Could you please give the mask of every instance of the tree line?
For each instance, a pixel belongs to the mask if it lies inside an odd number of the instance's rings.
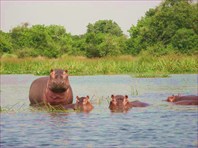
[[[7,33],[0,30],[0,56],[6,53],[10,54],[14,54],[20,57],[30,57],[45,56],[51,58],[57,58],[64,54],[86,56],[91,58],[96,57],[114,56],[126,54],[135,55],[146,52],[155,56],[163,55],[175,52],[177,53],[192,54],[197,54],[198,48],[198,3],[193,2],[190,0],[165,0],[160,5],[155,8],[149,9],[142,18],[138,21],[137,25],[132,25],[129,29],[129,37],[125,35],[118,24],[112,20],[99,20],[92,24],[88,23],[86,33],[82,35],[73,35],[67,32],[63,26],[57,25],[51,25],[47,26],[43,25],[34,25],[30,27],[28,23],[24,23],[14,28]]]

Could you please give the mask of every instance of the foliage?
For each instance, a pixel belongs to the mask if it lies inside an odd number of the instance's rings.
[[[86,44],[87,42],[86,52],[88,57],[97,57],[114,56],[119,55],[124,52],[126,38],[123,36],[119,37],[110,35],[111,34],[107,34],[99,33],[98,34],[92,33],[88,33],[86,37]]]
[[[5,33],[1,31],[0,32],[0,55],[1,57],[3,53],[10,53],[12,50],[13,49],[11,39],[9,33]]]
[[[159,6],[154,9],[150,9],[146,14],[145,17],[143,17],[138,21],[137,26],[132,26],[129,30],[130,38],[127,44],[129,49],[132,54],[138,54],[143,50],[147,50],[151,47],[155,46],[160,43],[164,49],[171,46],[180,52],[184,53],[192,52],[191,48],[192,49],[197,48],[197,44],[196,40],[198,25],[197,27],[198,21],[197,23],[198,18],[197,3],[192,5],[191,1],[185,0],[167,0],[163,2]],[[179,36],[183,34],[186,33],[185,37],[180,41]],[[192,39],[186,40],[187,36]],[[178,42],[183,45],[176,45]]]
[[[184,28],[180,29],[179,29],[172,38],[171,42],[173,46],[173,48],[174,48],[182,53],[193,53],[198,50],[198,34],[195,33],[193,29],[189,29]]]
[[[99,57],[112,56],[116,56],[121,54],[124,53],[126,44],[125,43],[127,39],[123,34],[121,29],[120,28],[117,23],[116,23],[111,20],[99,20],[94,24],[90,24],[87,26],[86,41],[86,55],[89,57]]]
[[[17,53],[18,54],[22,53],[24,56],[18,56],[23,58],[25,55],[30,56],[34,56],[39,55],[48,57],[52,58],[53,57],[57,57],[62,54],[70,50],[71,49],[71,45],[72,39],[70,34],[67,34],[65,29],[63,26],[53,25],[48,26],[40,25],[35,25],[31,27],[28,27],[28,25],[22,25],[20,26],[14,27],[10,33],[11,39],[14,46],[15,51],[12,51]],[[34,53],[30,53],[31,50]],[[27,49],[27,51],[23,50]]]
[[[16,55],[20,58],[42,56],[50,58],[59,58],[63,55],[86,56],[90,58],[99,57],[117,56],[129,54],[130,55],[136,55],[143,54],[157,56],[161,56],[172,53],[193,54],[197,54],[198,44],[198,3],[193,2],[190,0],[164,0],[160,5],[147,11],[144,16],[138,21],[137,25],[132,25],[128,31],[130,35],[129,39],[123,32],[118,24],[112,20],[99,20],[91,24],[90,22],[87,26],[87,33],[80,35],[72,35],[66,31],[65,27],[58,25],[51,25],[47,26],[43,25],[36,25],[30,26],[27,22],[15,27],[8,33],[0,31],[0,57],[5,54],[11,54]]]
[[[55,68],[68,69],[70,75],[84,75],[107,74],[134,74],[137,76],[145,76],[149,77],[156,76],[154,77],[161,76],[168,76],[168,74],[181,73],[197,73],[198,66],[197,64],[198,60],[196,56],[191,56],[176,54],[167,55],[156,57],[149,55],[142,54],[137,57],[125,56],[108,57],[100,58],[94,58],[92,59],[84,57],[63,56],[62,58],[56,59],[51,59],[39,57],[37,58],[25,58],[21,59],[15,58],[1,58],[1,67],[0,74],[29,74],[44,75],[48,75],[50,69]]]
[[[81,35],[78,36],[76,35],[74,36],[72,36],[72,47],[68,52],[69,55],[79,56],[83,55],[84,56],[86,52],[86,41],[85,43],[86,39],[84,35],[79,36]]]
[[[91,33],[98,34],[98,33],[109,34],[116,36],[123,36],[123,33],[121,29],[116,22],[114,22],[111,20],[98,20],[100,21],[96,21],[94,24],[90,24],[90,22],[87,27],[87,33]]]
[[[39,54],[32,48],[24,48],[20,50],[16,50],[18,51],[16,53],[17,57],[21,58],[30,57],[37,57]]]

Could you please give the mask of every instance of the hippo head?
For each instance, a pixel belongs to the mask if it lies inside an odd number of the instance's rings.
[[[68,78],[68,72],[66,69],[65,71],[60,69],[57,69],[53,70],[53,68],[50,72],[50,77],[48,83],[48,87],[52,92],[59,93],[65,92],[69,87],[70,86]]]
[[[75,109],[79,110],[80,111],[88,112],[92,110],[93,108],[93,107],[89,100],[89,96],[83,97],[78,97],[77,95],[76,100]]]
[[[168,102],[175,102],[178,97],[180,97],[179,93],[178,95],[174,96],[176,95],[169,96],[167,99]]]
[[[113,96],[115,95],[111,95],[111,99],[109,107],[110,110],[116,112],[121,112],[126,111],[130,108],[128,108],[129,104],[128,97],[126,94],[125,96],[119,95]]]
[[[173,102],[174,98],[175,98],[173,94],[171,97],[170,95],[167,99],[167,102]]]

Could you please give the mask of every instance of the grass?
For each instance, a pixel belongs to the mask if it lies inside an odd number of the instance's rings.
[[[197,73],[198,67],[198,61],[196,56],[191,56],[179,55],[173,54],[175,55],[170,55],[158,57],[146,56],[140,56],[134,57],[130,56],[110,57],[89,59],[85,57],[63,56],[58,59],[50,59],[42,57],[32,58],[25,58],[21,59],[14,57],[9,57],[1,58],[1,65],[0,74],[26,74],[45,75],[49,74],[50,69],[56,68],[67,69],[71,75],[98,75],[103,74],[107,75],[112,74],[131,74],[137,77],[166,77],[170,74],[187,73]]]
[[[134,75],[135,77],[140,78],[153,78],[164,77],[168,77],[169,75],[169,74],[165,72],[161,72],[157,71],[158,72],[151,71],[150,72],[140,73]]]
[[[19,102],[13,105],[9,105],[2,107],[0,105],[0,113],[13,113],[22,112],[26,112],[26,113],[30,111],[33,112],[39,112],[37,111],[43,112],[58,113],[67,113],[74,112],[73,110],[69,109],[65,110],[67,109],[65,109],[61,106],[51,106],[50,104],[46,104],[41,106],[37,105],[39,106],[29,106],[28,109],[26,104],[22,102]]]
[[[12,105],[2,106],[4,107],[0,106],[0,113],[16,113],[21,112],[19,113],[24,112],[26,113],[31,112],[39,112],[56,113],[66,113],[81,112],[81,111],[77,109],[73,110],[72,108],[70,109],[66,109],[61,105],[51,106],[53,105],[48,104],[44,104],[42,105],[36,104],[32,106],[30,106],[23,102],[18,102]],[[108,105],[110,101],[108,100],[111,98],[107,98],[101,97],[103,98],[97,98],[93,100],[92,101],[93,97],[92,96],[91,101],[91,103],[95,105],[99,105],[103,102],[101,101],[107,101]]]

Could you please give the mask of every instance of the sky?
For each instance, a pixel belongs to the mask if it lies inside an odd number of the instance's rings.
[[[31,25],[41,24],[48,25],[59,25],[64,26],[67,32],[73,35],[78,35],[86,33],[87,29],[87,25],[90,23],[92,24],[99,20],[112,20],[118,24],[121,28],[124,34],[128,35],[127,29],[128,31],[132,25],[136,25],[139,19],[144,16],[146,11],[147,11],[151,8],[154,8],[160,4],[162,0],[128,0],[120,1],[116,0],[116,1],[111,0],[105,1],[100,0],[96,1],[80,1],[74,0],[76,1],[61,0],[57,1],[53,0],[33,0],[35,1],[27,0],[1,0],[1,16],[0,21],[1,19],[0,29],[5,32],[9,32],[13,28],[27,21]]]

